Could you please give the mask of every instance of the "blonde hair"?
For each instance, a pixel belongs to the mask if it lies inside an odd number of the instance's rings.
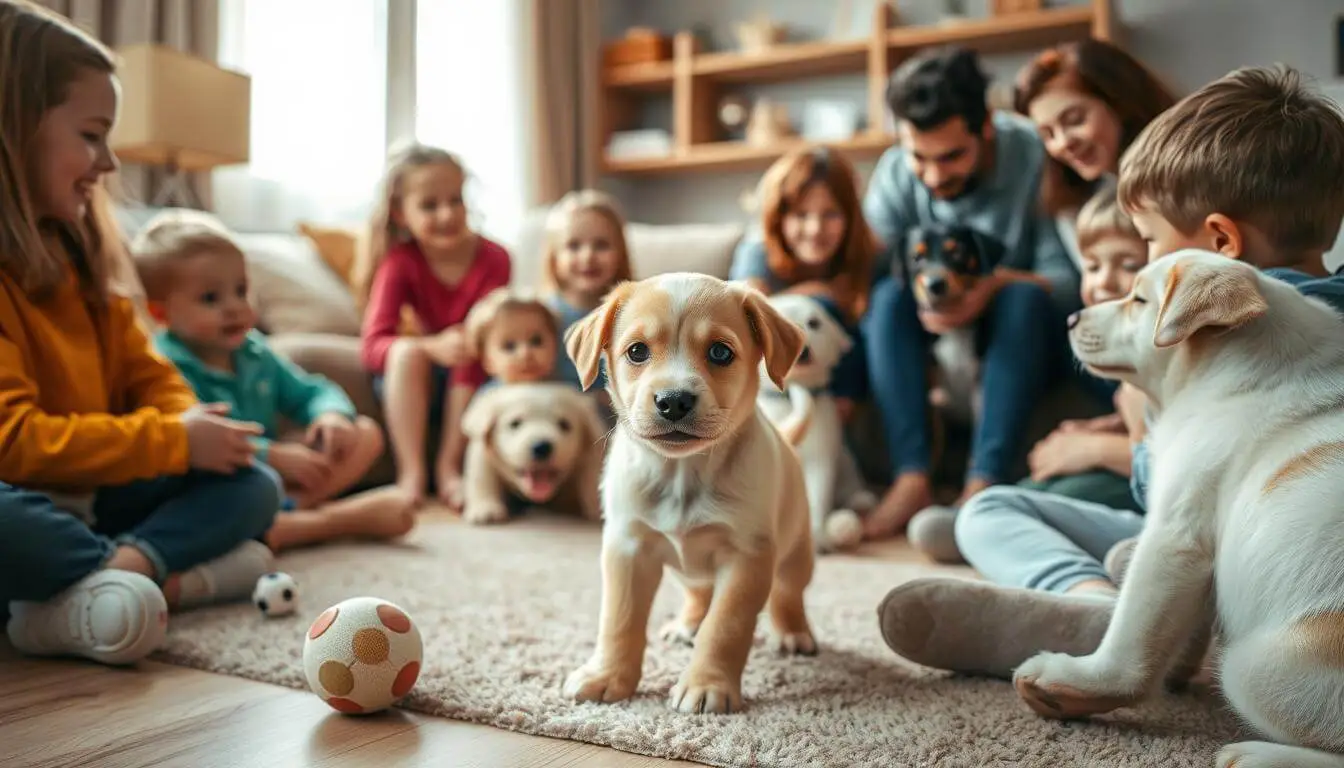
[[[410,240],[410,234],[397,224],[394,215],[400,205],[405,177],[412,171],[430,166],[443,165],[450,166],[466,177],[465,167],[456,155],[440,148],[414,143],[392,153],[381,184],[377,204],[365,234],[360,238],[351,272],[351,281],[358,305],[362,309],[367,302],[374,277],[389,249]]]
[[[464,321],[468,345],[477,359],[482,356],[486,337],[490,329],[504,312],[536,312],[544,318],[553,337],[559,342],[559,321],[555,313],[535,292],[522,288],[502,287],[490,292],[475,303],[469,311]]]
[[[115,74],[115,57],[106,47],[61,16],[26,0],[5,0],[0,3],[0,177],[6,180],[0,187],[0,268],[27,293],[39,299],[48,298],[65,279],[68,262],[60,249],[49,248],[44,235],[58,234],[78,275],[85,294],[100,307],[105,306],[119,271],[126,265],[108,193],[100,182],[81,222],[40,221],[29,188],[36,161],[36,138],[43,116],[66,101],[70,84],[86,71]]]
[[[171,293],[178,273],[177,269],[184,260],[203,254],[226,254],[244,258],[243,251],[222,223],[207,213],[188,210],[175,210],[159,214],[149,221],[133,241],[130,249],[134,263],[149,300],[162,301]]]
[[[1113,180],[1102,183],[1095,194],[1090,197],[1078,213],[1076,221],[1076,230],[1079,249],[1085,251],[1097,242],[1105,237],[1117,235],[1135,240],[1141,240],[1142,238],[1129,215],[1120,204],[1117,192],[1117,185]]]
[[[541,289],[547,293],[557,293],[562,287],[557,270],[558,253],[564,246],[564,238],[574,216],[581,212],[591,211],[605,218],[613,229],[613,249],[617,254],[618,261],[613,284],[634,279],[625,233],[626,221],[615,198],[599,190],[585,189],[569,192],[552,206],[546,219],[545,232],[546,236],[541,268]]]
[[[1261,230],[1280,257],[1302,252],[1323,251],[1332,245],[1344,216],[1344,119],[1337,105],[1305,87],[1297,70],[1281,65],[1273,68],[1241,68],[1199,89],[1153,120],[1124,154],[1120,167],[1119,200],[1130,213],[1147,204],[1182,233],[1194,232],[1208,215],[1218,213]]]
[[[763,229],[768,265],[773,275],[790,284],[816,279],[833,283],[841,309],[850,320],[857,321],[866,310],[873,263],[877,252],[876,242],[864,216],[857,186],[857,174],[852,164],[839,152],[822,146],[796,150],[783,156],[768,169],[761,180]],[[782,229],[785,216],[796,206],[812,185],[820,183],[828,189],[845,219],[845,234],[831,263],[819,268],[797,260],[785,242]]]

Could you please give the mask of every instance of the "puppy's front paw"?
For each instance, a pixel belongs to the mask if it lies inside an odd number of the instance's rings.
[[[466,522],[479,525],[505,522],[508,518],[508,511],[504,504],[498,500],[491,499],[484,501],[472,501],[466,504],[463,510],[463,517]]]
[[[661,638],[670,643],[692,646],[698,627],[689,625],[680,619],[674,619],[664,624],[660,631]]]
[[[1098,664],[1095,656],[1075,657],[1058,653],[1041,653],[1024,662],[1014,673],[1014,685],[1020,696],[1038,715],[1059,719],[1075,719],[1108,712],[1118,708],[1132,705],[1142,699],[1142,687],[1125,676],[1109,672]]]
[[[1218,754],[1216,760],[1216,768],[1293,768],[1298,765],[1296,761],[1299,756],[1293,748],[1262,741],[1249,741],[1226,745]]]
[[[772,644],[775,651],[782,654],[813,656],[818,652],[818,646],[810,631],[800,631],[777,634],[772,634]]]
[[[671,690],[669,697],[669,704],[673,709],[686,714],[729,714],[742,711],[743,707],[740,690],[740,681],[732,681],[717,673],[704,673],[688,670]]]
[[[630,698],[637,688],[640,676],[639,670],[628,671],[612,669],[599,663],[590,661],[569,675],[562,686],[562,692],[565,697],[581,702],[592,702],[612,703]]]

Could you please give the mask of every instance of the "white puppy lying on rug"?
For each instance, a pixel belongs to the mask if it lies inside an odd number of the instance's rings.
[[[602,439],[606,430],[593,399],[566,383],[518,383],[498,385],[476,395],[463,415],[463,432],[469,441],[465,458],[463,518],[470,523],[506,522],[511,510],[528,506],[546,506],[575,511],[587,519],[598,520],[601,514],[598,487],[603,459]]]
[[[1147,517],[1112,620],[1097,652],[1083,658],[1045,652],[1017,669],[1014,683],[1028,704],[1042,716],[1079,717],[1133,704],[1158,688],[1203,614],[1201,607],[1215,594],[1223,646],[1220,687],[1239,715],[1276,743],[1249,741],[1226,746],[1218,758],[1219,766],[1344,766],[1344,320],[1329,307],[1243,263],[1203,251],[1183,251],[1153,263],[1140,273],[1128,298],[1094,306],[1070,318],[1072,349],[1091,372],[1137,385],[1162,411],[1149,439],[1152,458]]]
[[[811,297],[794,294],[781,294],[770,297],[769,301],[780,313],[804,330],[806,345],[786,378],[787,390],[803,387],[812,395],[811,415],[798,439],[793,440],[803,466],[809,502],[814,542],[820,551],[851,549],[858,545],[863,537],[860,516],[876,506],[877,498],[865,488],[856,460],[844,442],[844,430],[834,398],[827,390],[834,369],[853,344],[848,334],[819,301]],[[760,405],[773,422],[784,431],[790,417],[798,412],[800,398],[796,390],[782,393],[769,384],[767,372],[762,369],[763,385],[759,399]]]

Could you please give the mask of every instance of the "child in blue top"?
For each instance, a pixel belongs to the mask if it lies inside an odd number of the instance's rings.
[[[384,453],[382,430],[371,418],[359,416],[346,393],[330,381],[305,372],[270,349],[264,337],[254,329],[255,314],[248,300],[248,282],[244,255],[227,231],[208,215],[177,210],[154,218],[131,246],[154,318],[165,327],[154,338],[158,350],[176,365],[202,401],[228,404],[232,416],[259,424],[265,432],[256,441],[255,459],[273,467],[283,481],[289,513],[280,515],[265,537],[273,551],[343,536],[391,537],[406,533],[414,523],[406,498],[386,488],[336,499],[355,485]],[[307,430],[302,441],[283,440],[279,432],[281,417]]]
[[[608,292],[620,283],[634,278],[625,233],[626,221],[615,199],[599,190],[585,189],[569,193],[553,205],[546,223],[546,240],[542,263],[541,291],[545,300],[558,317],[558,334],[561,344],[569,327],[597,307]],[[557,354],[557,378],[581,387],[580,378],[572,360],[565,354]],[[605,376],[600,376],[590,389],[598,400],[603,414],[611,421],[610,399],[605,389]]]
[[[850,351],[840,360],[830,382],[842,420],[849,421],[856,404],[868,395],[868,373],[858,323],[866,308],[877,245],[864,219],[857,186],[859,180],[852,165],[840,154],[824,147],[797,150],[780,158],[761,179],[762,240],[743,240],[734,256],[729,279],[742,281],[769,295],[784,292],[807,294],[819,299],[855,342]]]
[[[1344,118],[1333,102],[1304,88],[1291,69],[1250,68],[1234,72],[1200,89],[1154,120],[1131,147],[1121,165],[1118,197],[1148,247],[1149,261],[1191,247],[1245,261],[1344,312],[1344,270],[1329,272],[1322,258],[1337,236],[1344,214]],[[1097,649],[1109,621],[1128,543],[1143,527],[1150,456],[1146,444],[1147,424],[1160,416],[1133,387],[1122,385],[1116,399],[1133,444],[1131,481],[1137,513],[1019,488],[993,488],[975,497],[957,520],[958,543],[962,543],[962,527],[992,508],[996,510],[999,557],[970,561],[995,585],[923,578],[894,589],[883,602],[879,617],[887,643],[901,656],[928,666],[1008,677],[1016,666],[1041,650],[1084,655]],[[1062,598],[1065,592],[1085,594],[1090,599]]]

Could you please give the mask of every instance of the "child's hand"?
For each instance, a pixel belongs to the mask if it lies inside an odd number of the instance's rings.
[[[1038,482],[1049,480],[1053,478],[1078,474],[1098,467],[1096,435],[1081,431],[1063,432],[1057,430],[1036,444],[1029,455],[1028,459],[1032,480]]]
[[[470,358],[465,333],[460,325],[448,328],[435,335],[427,337],[422,341],[423,348],[433,361],[443,367],[451,368],[468,362]]]
[[[333,412],[320,415],[309,427],[306,434],[306,442],[309,447],[338,461],[349,455],[357,439],[357,432],[353,422],[343,414]]]
[[[268,461],[285,482],[286,486],[302,491],[307,491],[318,487],[326,481],[331,471],[330,462],[326,456],[304,445],[296,443],[273,443],[270,449]]]
[[[842,424],[848,424],[852,418],[856,407],[856,403],[852,398],[844,397],[835,397],[834,401],[839,418]]]
[[[263,434],[262,426],[252,422],[240,422],[226,417],[230,407],[226,404],[214,403],[194,406],[183,413],[182,420],[187,432],[189,452],[189,464],[192,468],[229,475],[239,469],[250,465],[254,452],[254,447],[249,438]]]
[[[1089,419],[1073,419],[1062,421],[1055,431],[1062,432],[1123,433],[1127,430],[1122,417],[1118,412]]]

